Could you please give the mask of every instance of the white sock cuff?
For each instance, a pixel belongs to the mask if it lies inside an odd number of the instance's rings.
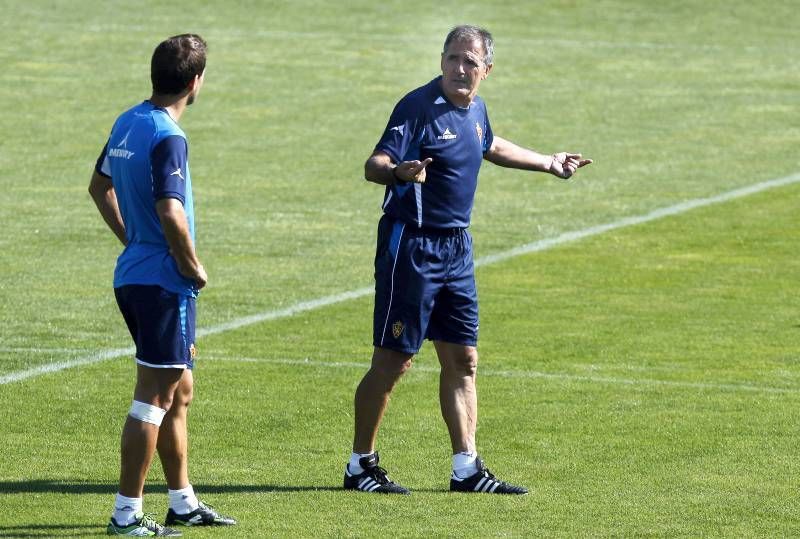
[[[181,489],[174,490],[172,489],[168,489],[168,495],[175,495],[179,496],[184,495],[195,495],[193,487],[190,483],[188,486]]]
[[[477,452],[461,452],[453,455],[452,460],[453,471],[460,477],[466,477],[477,471],[477,467],[476,463],[477,457]]]
[[[136,515],[142,512],[143,502],[143,498],[130,498],[117,493],[115,499],[114,508],[112,515],[113,520],[120,526],[126,526],[131,524],[136,521]]]
[[[178,514],[184,514],[192,512],[199,507],[199,502],[191,484],[187,485],[189,486],[176,490],[168,489],[169,506]]]
[[[166,410],[150,404],[134,400],[129,411],[128,415],[140,421],[149,423],[160,426],[166,413]]]
[[[129,498],[117,492],[115,499],[115,507],[120,510],[124,510],[128,508],[134,512],[141,511],[143,504],[143,498]]]
[[[362,473],[364,470],[360,463],[360,459],[363,457],[368,457],[374,454],[374,450],[372,453],[368,453],[362,454],[355,452],[351,453],[351,457],[349,463],[349,468],[350,472],[356,475]]]

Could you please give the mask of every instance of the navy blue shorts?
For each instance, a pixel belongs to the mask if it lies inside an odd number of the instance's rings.
[[[116,300],[136,346],[136,362],[144,366],[155,368],[163,368],[192,369],[194,365],[195,349],[196,298],[167,291],[159,286],[145,285],[125,285],[115,289]]]
[[[416,355],[425,339],[471,346],[477,345],[478,325],[478,309],[471,236],[466,229],[448,229],[442,230],[420,229],[384,215],[379,222],[375,266],[375,300],[373,328],[374,346]]]

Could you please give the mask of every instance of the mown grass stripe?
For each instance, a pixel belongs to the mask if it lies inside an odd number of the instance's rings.
[[[643,215],[622,218],[616,221],[562,234],[556,237],[539,240],[475,260],[476,267],[487,266],[530,253],[539,252],[564,244],[577,241],[619,229],[646,223],[666,217],[678,215],[699,208],[726,202],[768,190],[800,182],[800,172],[725,192],[714,196],[694,199],[658,209]],[[235,330],[262,322],[286,318],[305,312],[366,296],[373,292],[373,287],[369,286],[297,303],[284,309],[272,310],[243,317],[210,327],[197,329],[197,337],[213,335]],[[103,351],[72,360],[51,363],[0,376],[0,385],[21,381],[26,379],[75,367],[97,363],[134,353],[134,347],[128,347]]]

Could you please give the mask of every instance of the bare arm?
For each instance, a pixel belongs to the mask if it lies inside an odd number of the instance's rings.
[[[170,253],[175,259],[180,273],[186,277],[195,281],[199,290],[206,285],[208,278],[204,268],[197,257],[191,237],[187,219],[183,205],[179,200],[172,198],[164,198],[156,201],[156,210],[160,220],[165,237],[170,248]]]
[[[389,155],[381,151],[375,151],[365,163],[365,179],[369,181],[382,185],[391,185],[397,182],[398,180],[407,182],[424,183],[426,178],[425,167],[433,160],[429,157],[423,161],[405,161],[395,165]]]
[[[486,153],[484,157],[491,162],[500,166],[534,171],[547,172],[563,179],[568,179],[581,167],[592,163],[592,159],[582,159],[581,154],[562,152],[551,155],[545,155],[519,146],[500,137],[495,136],[491,147]]]
[[[96,206],[107,225],[123,245],[127,245],[125,230],[125,226],[121,216],[115,191],[111,179],[100,174],[95,170],[92,175],[88,190]]]

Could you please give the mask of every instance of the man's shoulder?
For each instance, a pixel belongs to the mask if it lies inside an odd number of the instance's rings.
[[[428,104],[433,104],[442,93],[439,81],[441,77],[436,77],[434,79],[410,92],[408,95],[424,101]]]
[[[398,103],[398,107],[406,109],[413,109],[418,111],[430,109],[446,102],[443,97],[438,82],[438,78],[429,82],[412,90],[403,96]]]

